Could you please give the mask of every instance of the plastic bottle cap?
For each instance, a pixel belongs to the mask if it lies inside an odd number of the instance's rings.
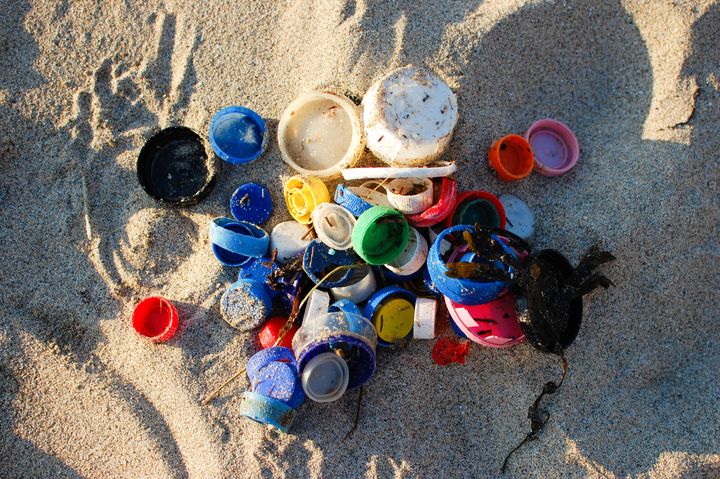
[[[455,162],[438,162],[431,166],[419,167],[378,167],[350,168],[342,170],[342,175],[345,180],[377,179],[380,178],[386,179],[401,178],[438,178],[451,176],[456,172],[457,168]]]
[[[503,137],[496,141],[491,147],[488,152],[488,158],[491,167],[496,170],[499,178],[503,181],[516,181],[529,176],[533,169],[534,161],[533,151],[527,140],[519,135],[512,134]]]
[[[435,339],[435,328],[437,309],[437,300],[432,298],[418,297],[415,303],[414,313],[413,334],[413,339]]]
[[[420,166],[428,164],[443,154],[449,144],[458,119],[457,99],[447,84],[431,71],[413,66],[408,66],[393,71],[372,85],[363,98],[363,119],[369,149],[379,158],[392,166]]]
[[[276,316],[269,319],[261,328],[258,335],[258,340],[262,348],[264,349],[273,347],[279,336],[280,331],[285,325],[288,318]],[[298,329],[298,325],[293,325],[286,333],[278,346],[289,348],[292,348],[292,340]]]
[[[320,282],[328,272],[339,266],[350,266],[359,262],[357,256],[352,250],[341,250],[337,251],[327,246],[319,240],[313,240],[306,249],[303,258],[303,269],[310,279],[316,284]],[[324,288],[332,288],[346,285],[350,279],[353,273],[353,268],[348,268],[336,272],[325,280],[321,286]]]
[[[377,284],[372,269],[369,265],[363,265],[362,267],[354,268],[350,277],[345,285],[338,287],[331,288],[330,291],[333,297],[337,300],[348,300],[353,303],[358,304],[369,298],[375,291]]]
[[[504,229],[506,225],[506,217],[503,205],[495,195],[484,191],[468,191],[460,194],[457,198],[453,209],[446,219],[445,223],[447,227],[462,224],[474,225],[478,221],[484,226],[497,227]]]
[[[579,145],[576,137],[567,125],[559,121],[551,119],[542,119],[532,124],[525,135],[533,151],[535,159],[535,169],[540,173],[546,176],[559,176],[566,173],[575,166],[579,157]]]
[[[258,394],[251,391],[244,391],[239,408],[240,414],[260,423],[277,429],[284,433],[288,432],[297,414],[296,410],[288,406],[281,401]]]
[[[395,179],[390,181],[386,189],[388,200],[392,206],[402,213],[408,215],[412,215],[422,213],[431,207],[433,203],[434,190],[432,180],[425,178],[417,178],[415,179]]]
[[[388,286],[376,292],[368,301],[364,309],[364,316],[372,321],[378,335],[378,344],[385,346],[406,338],[412,335],[414,320],[414,305],[417,298],[413,293],[397,286]]]
[[[535,221],[532,212],[526,203],[516,196],[509,194],[501,195],[499,199],[503,205],[505,212],[507,225],[505,229],[526,240],[530,238],[533,234]]]
[[[210,230],[209,234],[213,252],[218,260],[226,266],[240,266],[255,258],[263,257],[267,252],[269,241],[269,236],[263,229],[251,223],[234,221],[227,218],[216,218],[210,222]]]
[[[294,219],[303,224],[309,224],[311,221],[311,214],[315,207],[321,203],[330,201],[330,194],[322,180],[316,177],[296,175],[290,178],[284,186],[284,195],[287,207],[289,212]]]
[[[510,347],[524,340],[525,335],[517,319],[517,306],[515,297],[511,292],[499,298],[483,304],[473,305],[462,305],[454,302],[446,297],[445,303],[453,321],[466,337],[477,343],[490,347],[497,348]]]
[[[300,96],[294,100],[281,115],[278,126],[278,141],[281,153],[285,162],[300,174],[316,176],[322,178],[330,178],[339,177],[342,169],[352,166],[362,155],[365,145],[365,138],[358,107],[350,100],[344,96],[328,92],[313,91]]]
[[[264,223],[270,218],[273,208],[271,195],[268,189],[262,185],[255,183],[249,183],[239,186],[230,198],[230,211],[237,221],[243,221],[259,225]]]
[[[240,106],[228,106],[218,111],[213,118],[209,130],[209,138],[213,149],[217,155],[225,161],[232,164],[243,164],[252,162],[261,156],[267,146],[268,138],[266,124],[260,115],[248,108]]]
[[[356,217],[360,216],[364,212],[373,206],[371,203],[363,199],[353,191],[354,188],[345,186],[341,184],[337,186],[334,198],[335,202],[348,210]]]
[[[277,260],[281,262],[285,262],[293,258],[304,251],[313,238],[309,233],[310,227],[294,221],[287,221],[278,224],[274,227],[270,235],[270,251],[278,250]]]
[[[344,359],[332,352],[326,352],[313,357],[304,367],[301,377],[301,381],[303,389],[307,397],[316,402],[329,402],[334,401],[342,397],[348,387],[349,377],[349,371],[348,366]]]
[[[258,373],[266,366],[274,362],[285,362],[291,364],[295,369],[297,365],[295,358],[291,349],[286,347],[276,346],[261,350],[253,355],[248,361],[246,365],[246,373],[251,383],[256,381]]]
[[[297,409],[302,403],[304,399],[304,395],[295,366],[284,362],[272,362],[259,370],[255,376],[254,380],[251,384],[251,390],[256,393],[279,400],[291,407]]]
[[[220,302],[221,313],[230,326],[240,331],[249,331],[260,327],[267,318],[272,306],[272,298],[266,285],[252,280],[239,280],[230,286],[222,296]]]
[[[136,166],[138,181],[147,194],[161,202],[181,206],[189,206],[198,202],[210,192],[216,181],[216,169],[213,159],[208,157],[202,138],[191,129],[183,126],[165,128],[148,140],[139,153]]]
[[[428,250],[428,245],[426,240],[417,229],[410,227],[411,231],[406,248],[403,251],[394,261],[384,266],[394,273],[401,276],[409,276],[414,274],[420,270],[426,262]]]
[[[339,205],[331,203],[322,203],[313,210],[311,217],[314,228],[319,240],[326,244],[327,246],[336,250],[346,250],[352,248],[351,234],[355,223],[355,217],[346,209]]]
[[[303,325],[309,324],[313,318],[316,318],[327,313],[330,303],[330,298],[328,293],[322,290],[316,289],[311,294],[305,306],[303,317]]]
[[[408,221],[411,225],[419,228],[424,227],[431,227],[443,221],[453,210],[455,203],[457,191],[457,181],[453,178],[443,178],[440,184],[440,188],[434,188],[434,197],[437,197],[434,204],[425,211],[419,214],[407,216]]]
[[[168,300],[159,296],[151,296],[140,301],[136,306],[132,315],[132,323],[133,327],[137,333],[150,339],[155,342],[164,342],[172,338],[176,333],[178,326],[178,313],[176,307]]]
[[[353,230],[352,239],[353,248],[357,254],[369,264],[374,265],[386,264],[396,259],[404,250],[407,245],[409,234],[409,227],[406,219],[399,211],[381,206],[376,206],[364,212],[359,218]]]

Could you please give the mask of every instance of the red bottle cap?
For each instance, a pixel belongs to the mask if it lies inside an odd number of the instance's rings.
[[[138,303],[133,312],[132,319],[132,323],[133,327],[137,333],[150,339],[155,342],[164,342],[172,338],[176,333],[178,326],[178,312],[174,305],[168,300],[159,296],[153,296],[144,299]]]
[[[262,349],[266,349],[274,346],[281,330],[285,324],[288,318],[282,317],[272,317],[267,321],[259,331],[258,338]],[[282,340],[277,346],[280,346],[292,349],[292,340],[295,334],[298,329],[298,325],[293,325],[289,331],[285,335]]]

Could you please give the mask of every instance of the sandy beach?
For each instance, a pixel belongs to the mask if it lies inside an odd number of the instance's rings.
[[[305,403],[289,435],[280,435],[239,415],[238,405],[247,380],[238,381],[207,407],[201,399],[257,351],[254,333],[238,334],[222,321],[217,301],[238,273],[215,260],[207,237],[210,218],[229,215],[228,198],[237,185],[253,180],[269,187],[276,207],[266,229],[290,218],[282,198],[282,181],[294,173],[283,161],[275,139],[278,119],[287,105],[301,93],[327,84],[358,97],[388,71],[409,64],[428,66],[446,81],[457,95],[460,119],[446,159],[457,161],[459,189],[513,194],[525,200],[536,215],[534,247],[558,249],[576,263],[588,247],[600,240],[618,259],[603,269],[616,287],[587,296],[581,333],[567,352],[571,370],[563,387],[547,403],[551,418],[541,437],[514,455],[505,478],[720,478],[720,348],[717,337],[720,306],[720,3],[708,0],[451,1],[367,0],[165,2],[5,0],[0,18],[0,334],[0,478],[443,477],[498,477],[504,456],[528,431],[527,409],[546,381],[559,377],[559,360],[524,343],[503,351],[472,345],[465,365],[436,366],[431,357],[432,341],[415,341],[403,350],[379,352],[377,373],[365,388],[358,431],[341,443],[354,420],[357,390],[332,404]],[[186,209],[167,208],[149,197],[138,184],[134,165],[141,147],[158,129],[181,123],[206,136],[213,114],[225,105],[245,105],[267,119],[272,141],[262,158],[247,166],[223,165],[216,187],[201,203]],[[519,183],[501,183],[487,166],[486,149],[501,135],[524,132],[534,120],[555,117],[572,127],[581,145],[580,161],[570,174],[555,179],[535,174]],[[144,296],[162,294],[179,306],[180,334],[158,346],[137,336],[129,321],[134,306]],[[439,324],[439,336],[454,336],[445,318]]]

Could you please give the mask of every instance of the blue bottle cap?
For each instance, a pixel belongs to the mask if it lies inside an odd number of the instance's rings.
[[[263,283],[267,281],[268,276],[274,271],[278,269],[277,263],[273,262],[271,258],[267,257],[263,257],[259,258],[253,258],[239,268],[238,279],[248,279]]]
[[[334,196],[334,199],[336,203],[342,206],[352,213],[354,216],[358,217],[367,210],[373,207],[373,205],[367,201],[361,198],[344,185],[341,184],[337,186]]]
[[[296,417],[297,411],[281,401],[250,391],[244,391],[239,409],[240,414],[260,423],[276,428],[282,432],[287,433]]]
[[[271,196],[269,191],[265,186],[255,183],[246,183],[237,188],[230,198],[230,210],[234,218],[239,221],[247,222],[259,225],[264,223],[270,218],[273,206]]]
[[[216,181],[214,160],[207,155],[204,142],[199,135],[189,128],[182,126],[165,128],[149,139],[139,153],[136,165],[137,177],[140,184],[147,194],[160,202],[180,206],[189,206],[198,202],[210,192]]]
[[[359,258],[352,249],[346,250],[335,250],[327,246],[321,240],[315,239],[306,248],[303,258],[303,269],[311,280],[317,284],[324,276],[329,271],[339,266],[346,265],[352,265],[358,262]],[[337,272],[322,284],[322,288],[331,288],[343,286],[349,282],[353,275],[353,269],[345,269]]]
[[[251,384],[251,390],[259,394],[279,400],[296,410],[302,403],[304,399],[304,394],[298,394],[298,390],[303,391],[295,366],[282,362],[272,362],[259,370],[255,376],[255,380]]]
[[[210,222],[210,238],[213,252],[218,260],[226,266],[240,266],[250,261],[251,258],[258,258],[264,256],[267,252],[269,241],[269,235],[261,228],[251,223],[234,221],[227,218],[216,218]]]
[[[251,383],[255,382],[258,372],[263,368],[273,362],[286,362],[296,368],[296,362],[294,354],[290,348],[279,346],[275,346],[261,350],[252,356],[248,361],[246,365],[246,373]]]
[[[219,157],[232,164],[242,164],[254,161],[262,154],[266,147],[268,138],[266,125],[262,117],[252,110],[241,106],[230,106],[222,109],[215,114],[211,123],[209,131],[209,137],[212,148]]]

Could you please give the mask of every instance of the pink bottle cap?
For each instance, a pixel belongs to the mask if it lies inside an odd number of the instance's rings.
[[[579,157],[579,144],[573,132],[563,123],[553,119],[541,119],[532,124],[525,134],[525,138],[530,143],[535,159],[535,170],[546,176],[559,176],[566,173],[575,166]]]
[[[522,341],[525,337],[517,318],[515,294],[509,293],[489,303],[474,305],[461,305],[445,297],[446,306],[453,320],[458,327],[470,340],[488,347],[497,348],[503,348],[512,346]]]

